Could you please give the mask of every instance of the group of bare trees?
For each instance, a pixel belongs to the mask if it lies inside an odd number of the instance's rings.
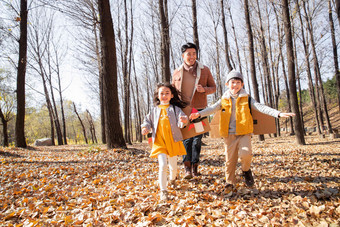
[[[290,120],[290,127],[299,144],[305,144],[304,134],[303,105],[301,95],[303,89],[308,89],[318,133],[332,133],[332,126],[330,121],[322,78],[322,74],[336,75],[338,96],[337,103],[340,107],[340,80],[337,51],[340,21],[338,1],[330,0],[326,1],[284,0],[279,1],[261,0],[251,1],[211,0],[184,2],[180,1],[152,0],[137,3],[133,0],[122,0],[111,2],[107,0],[71,0],[47,1],[41,0],[29,10],[25,0],[20,0],[20,31],[17,78],[16,146],[26,147],[24,132],[25,100],[25,77],[28,46],[28,68],[41,77],[44,97],[50,114],[51,128],[51,138],[56,131],[58,144],[66,144],[66,128],[63,110],[62,80],[60,73],[60,61],[64,58],[65,40],[56,38],[54,31],[54,11],[71,21],[77,29],[69,31],[76,41],[71,50],[76,56],[76,67],[85,72],[91,96],[99,101],[101,125],[101,139],[109,148],[125,146],[135,140],[142,141],[140,126],[143,116],[151,109],[154,84],[163,81],[170,81],[172,71],[181,64],[180,46],[186,42],[195,42],[199,48],[199,59],[211,68],[218,86],[218,92],[212,97],[213,101],[221,95],[224,89],[224,75],[234,68],[247,76],[246,87],[256,100],[261,101],[276,109],[282,108],[282,100],[287,100],[287,110],[296,113],[296,117]],[[45,20],[31,18],[28,24],[27,15],[39,14]],[[337,12],[338,23],[334,23],[333,12]],[[278,128],[277,134],[280,135],[280,126],[277,120]],[[329,23],[321,23],[327,18]],[[91,126],[92,133],[95,126]]]

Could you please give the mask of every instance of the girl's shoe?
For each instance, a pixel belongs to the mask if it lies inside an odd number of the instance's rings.
[[[169,186],[173,188],[177,187],[176,186],[176,179],[172,180],[169,181]]]
[[[161,201],[165,201],[168,200],[168,194],[166,190],[162,190],[160,193],[160,199]]]

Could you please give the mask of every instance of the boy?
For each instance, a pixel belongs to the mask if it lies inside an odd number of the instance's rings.
[[[194,119],[201,117],[207,116],[221,109],[221,113],[219,125],[220,134],[224,139],[226,159],[226,168],[225,172],[226,178],[226,188],[232,189],[236,181],[235,172],[238,159],[239,157],[241,161],[241,166],[246,185],[251,188],[254,184],[254,181],[250,167],[252,158],[251,137],[253,130],[253,121],[248,102],[250,100],[251,108],[253,108],[260,112],[277,118],[295,116],[295,113],[281,113],[280,111],[273,109],[258,102],[252,98],[248,99],[249,96],[243,88],[243,75],[234,70],[227,75],[226,82],[227,90],[219,101],[207,108],[196,113],[192,113],[189,118]]]

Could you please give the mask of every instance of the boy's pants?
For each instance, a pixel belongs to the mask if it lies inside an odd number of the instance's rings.
[[[167,181],[167,162],[169,162],[169,168],[170,176],[170,180],[174,180],[176,179],[177,171],[177,156],[175,156],[171,157],[163,153],[162,153],[158,155],[159,169],[159,178],[160,190],[167,190],[167,185],[166,187]]]
[[[226,158],[225,171],[226,179],[226,183],[229,184],[235,184],[236,182],[236,177],[235,175],[238,158],[240,158],[242,171],[247,171],[250,169],[252,157],[251,138],[251,134],[246,134],[248,135],[229,135],[228,137],[224,137],[225,152]]]

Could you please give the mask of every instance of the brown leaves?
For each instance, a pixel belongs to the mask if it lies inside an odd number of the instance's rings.
[[[247,188],[238,173],[238,181],[233,191],[225,188],[224,170],[225,160],[223,142],[218,139],[204,139],[208,146],[203,147],[199,170],[203,176],[189,180],[178,179],[175,186],[169,188],[169,200],[163,203],[159,201],[158,168],[157,159],[148,158],[149,147],[146,143],[134,145],[127,150],[107,150],[103,147],[72,146],[44,147],[26,149],[0,148],[0,226],[109,226],[116,225],[155,226],[159,225],[188,226],[315,226],[336,226],[340,216],[339,183],[339,140],[321,141],[314,137],[306,138],[310,145],[302,146],[296,145],[292,136],[286,138],[266,138],[266,142],[253,141],[253,160],[252,169],[255,176],[255,188]],[[179,176],[183,175],[182,166],[179,161]]]

